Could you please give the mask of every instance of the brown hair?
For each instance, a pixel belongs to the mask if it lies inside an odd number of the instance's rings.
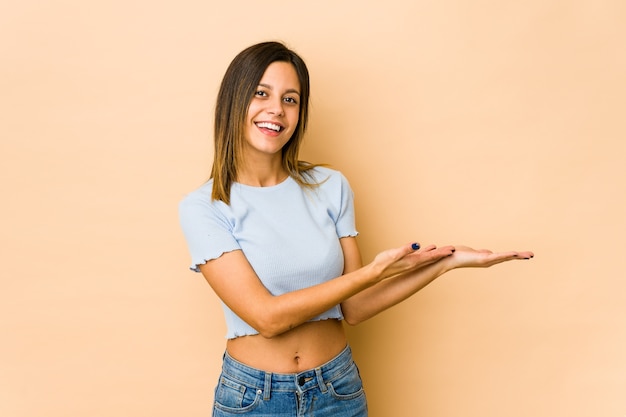
[[[214,135],[215,152],[211,176],[213,180],[212,198],[230,204],[230,188],[233,182],[237,180],[237,169],[241,166],[246,116],[250,102],[267,67],[274,62],[287,62],[293,65],[300,83],[300,104],[298,124],[292,136],[282,149],[282,163],[288,174],[302,186],[312,187],[316,185],[307,171],[317,166],[297,159],[298,154],[307,124],[310,86],[308,69],[301,57],[280,42],[264,42],[246,48],[235,57],[227,69],[221,84],[217,99],[215,112]]]

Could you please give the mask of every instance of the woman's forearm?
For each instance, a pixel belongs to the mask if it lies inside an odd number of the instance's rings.
[[[351,325],[355,325],[368,319],[407,299],[446,272],[450,270],[449,264],[445,258],[435,263],[426,266],[418,270],[396,276],[378,283],[349,298],[341,304],[344,317],[347,323]]]

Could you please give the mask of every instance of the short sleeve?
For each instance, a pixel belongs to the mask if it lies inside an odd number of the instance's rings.
[[[205,263],[209,260],[219,258],[223,253],[240,249],[240,245],[232,234],[232,225],[228,218],[227,214],[220,210],[220,205],[227,206],[221,202],[211,201],[210,194],[203,193],[198,190],[185,197],[179,204],[179,218],[182,230],[186,240],[191,257],[191,270],[199,272],[198,266]]]
[[[358,235],[357,229],[356,231],[354,201],[354,195],[349,183],[345,176],[339,172],[339,185],[340,209],[337,217],[335,220],[337,235],[339,238],[352,236],[353,237]]]

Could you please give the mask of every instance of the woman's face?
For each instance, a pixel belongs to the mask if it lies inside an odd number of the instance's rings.
[[[285,144],[289,141],[298,123],[300,107],[300,83],[295,69],[291,63],[277,61],[268,66],[259,83],[249,106],[246,120],[244,150],[247,155],[280,157],[280,152]]]

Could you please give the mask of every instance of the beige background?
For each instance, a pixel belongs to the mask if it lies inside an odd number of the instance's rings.
[[[66,416],[208,416],[224,343],[224,327],[218,301],[202,278],[187,270],[188,256],[177,222],[177,201],[207,178],[211,159],[212,110],[218,84],[228,63],[242,48],[262,40],[282,39],[304,56],[312,71],[313,113],[304,159],[332,164],[348,176],[356,193],[360,244],[367,261],[379,250],[410,241],[536,251],[536,259],[478,271],[456,271],[438,280],[410,300],[349,332],[368,392],[372,416],[487,417],[569,416],[618,417],[626,416],[626,284],[624,280],[626,114],[626,4],[622,0],[518,1],[423,0],[351,1],[125,1],[28,0],[0,6],[0,169],[1,187],[0,413],[3,417]]]

